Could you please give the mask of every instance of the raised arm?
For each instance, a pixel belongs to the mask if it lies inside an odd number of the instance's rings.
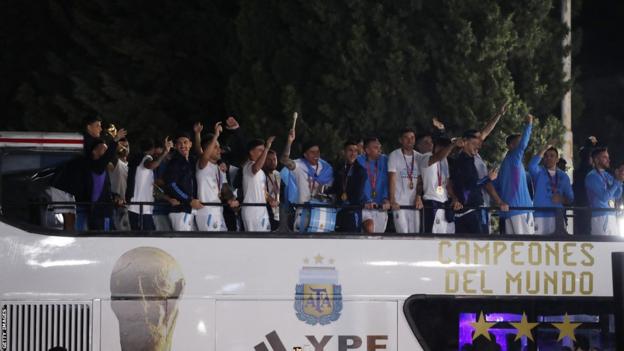
[[[149,160],[144,163],[144,167],[147,169],[151,169],[152,170],[158,168],[161,163],[168,155],[170,151],[173,147],[173,143],[171,139],[167,136],[164,141],[164,152],[160,155],[158,159],[154,160]]]
[[[521,154],[524,154],[524,152],[528,146],[530,139],[532,131],[532,127],[534,118],[534,116],[530,114],[528,114],[526,118],[526,123],[518,148]]]
[[[275,138],[275,136],[271,136],[267,139],[266,143],[265,148],[261,156],[254,163],[252,167],[252,173],[255,174],[262,170],[263,167],[266,160],[267,154],[270,149]]]
[[[290,157],[291,146],[295,139],[295,130],[291,129],[289,132],[286,145],[280,158],[280,162],[285,165],[288,169],[292,171],[296,168],[296,165],[294,161]]]
[[[501,107],[499,111],[491,118],[480,132],[480,139],[483,141],[489,136],[503,115],[506,113],[509,102],[505,102]]]
[[[462,148],[463,146],[463,141],[461,138],[457,138],[454,142],[450,144],[446,147],[439,150],[429,158],[428,165],[430,166],[446,158],[450,155],[454,148]]]
[[[217,122],[214,127],[214,133],[210,142],[202,153],[200,158],[198,162],[199,169],[205,168],[210,160],[211,156],[214,152],[217,146],[217,141],[223,129],[222,128],[221,122]],[[200,148],[201,150],[201,145]]]
[[[203,129],[203,124],[200,122],[196,122],[193,127],[194,134],[193,147],[194,152],[199,156],[203,155],[203,151],[201,145],[201,133]]]

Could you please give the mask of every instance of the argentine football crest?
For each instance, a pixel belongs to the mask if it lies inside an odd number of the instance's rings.
[[[342,308],[342,300],[341,287],[338,283],[338,274],[335,267],[324,264],[324,258],[319,254],[311,260],[306,258],[304,261],[304,267],[300,270],[299,277],[299,282],[296,286],[296,291],[294,308],[296,309],[298,319],[312,325],[320,324],[326,325],[339,319]],[[328,263],[333,264],[333,259],[330,259]]]

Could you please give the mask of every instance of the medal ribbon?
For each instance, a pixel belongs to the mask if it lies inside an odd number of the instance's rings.
[[[546,174],[548,175],[550,186],[551,184],[551,190],[554,195],[557,191],[558,185],[558,177],[556,171],[555,172],[554,181],[553,183],[553,178],[550,174],[550,173],[547,168],[546,170]]]
[[[413,178],[412,180],[413,175],[415,159],[415,157],[414,153],[412,153],[411,166],[411,168],[408,164],[407,160],[402,150],[401,153],[404,159],[404,161],[406,165],[406,169],[409,181],[411,183],[413,182]]]
[[[277,179],[272,179],[269,173],[266,178],[267,182],[266,186],[269,191],[269,196],[273,199],[277,199],[277,196],[276,196],[279,192],[279,182],[277,182]],[[269,188],[269,181],[271,185],[270,190]]]
[[[376,193],[376,186],[378,171],[378,163],[376,159],[375,162],[375,170],[374,174],[371,174],[370,167],[370,163],[368,160],[366,163],[366,168],[369,181],[371,188],[372,193]]]
[[[308,183],[310,194],[312,194],[315,187],[316,179],[308,174]],[[317,176],[319,166],[318,162],[314,170],[314,176]]]

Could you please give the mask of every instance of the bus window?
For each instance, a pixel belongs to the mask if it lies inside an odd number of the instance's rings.
[[[612,298],[516,297],[487,297],[427,296],[412,296],[405,302],[404,312],[413,332],[426,351],[604,351],[615,351],[615,331]]]

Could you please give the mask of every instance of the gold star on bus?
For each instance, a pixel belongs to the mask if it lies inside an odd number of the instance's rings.
[[[489,333],[489,329],[493,327],[496,323],[497,322],[486,322],[482,311],[481,310],[479,318],[477,322],[471,322],[470,324],[475,330],[475,331],[472,338],[473,341],[478,337],[482,335],[491,341],[491,338]]]
[[[564,316],[564,320],[563,323],[550,323],[559,330],[559,335],[557,341],[562,340],[565,336],[569,337],[572,341],[576,341],[574,333],[574,330],[583,323],[571,323],[567,312]]]
[[[524,311],[520,322],[509,322],[517,331],[516,336],[514,340],[515,341],[519,340],[522,336],[526,336],[532,341],[534,341],[531,330],[536,327],[540,323],[530,323],[527,321],[527,317]]]
[[[324,257],[319,254],[317,254],[314,258],[316,264],[322,264],[323,262]]]

